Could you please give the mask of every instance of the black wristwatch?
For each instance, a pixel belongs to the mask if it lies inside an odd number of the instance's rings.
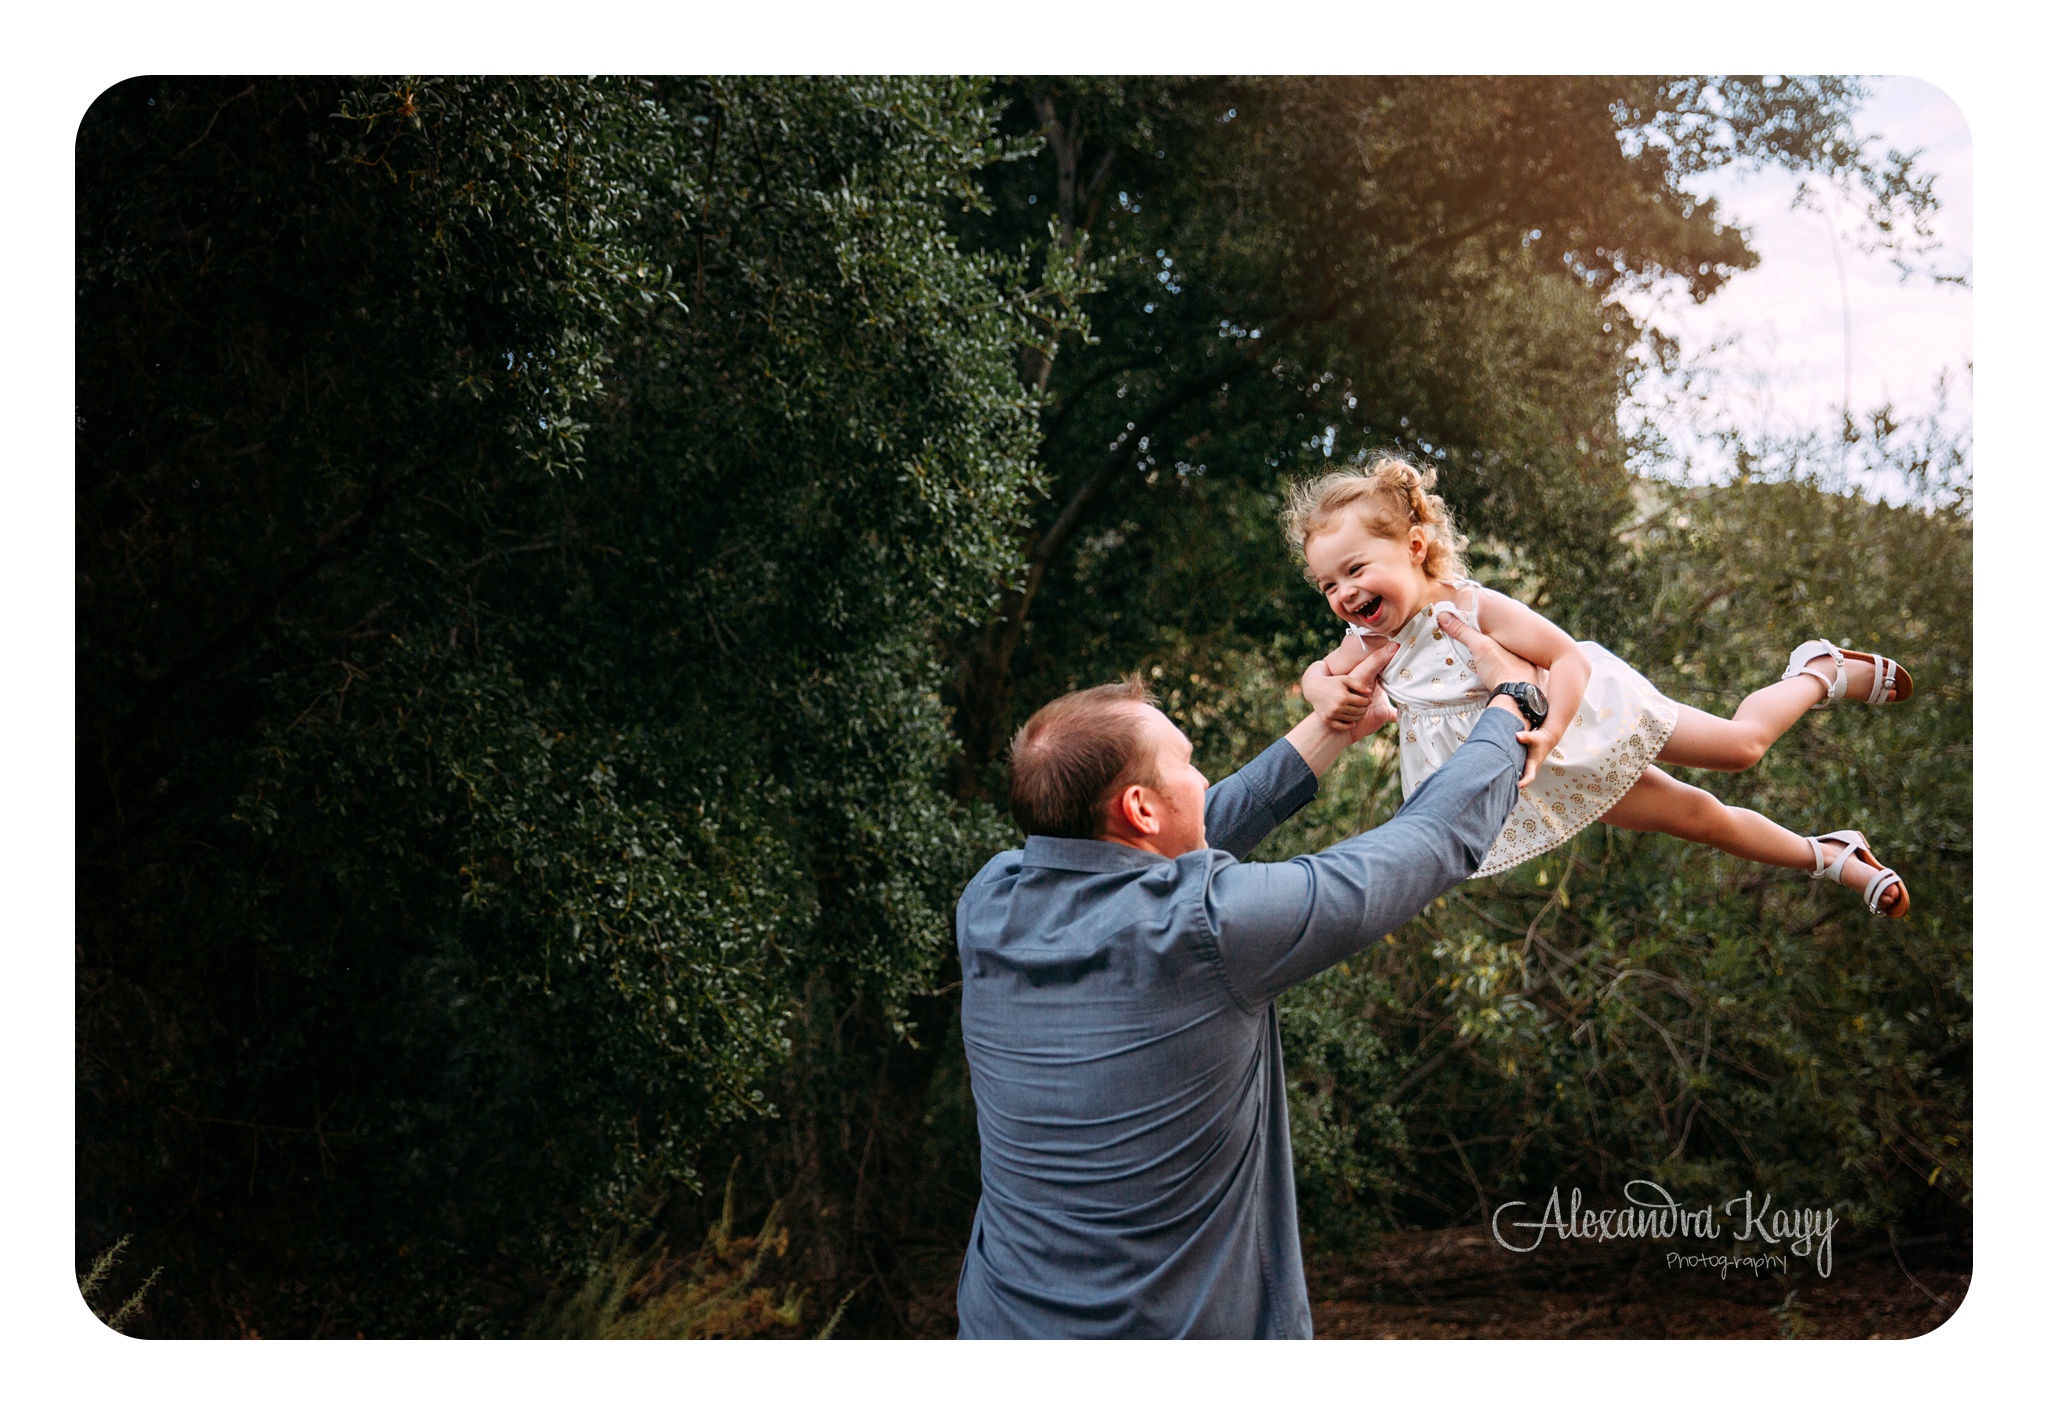
[[[1535,684],[1527,682],[1513,682],[1498,684],[1492,692],[1496,695],[1504,695],[1514,700],[1532,730],[1540,729],[1547,719],[1548,707],[1547,696]]]

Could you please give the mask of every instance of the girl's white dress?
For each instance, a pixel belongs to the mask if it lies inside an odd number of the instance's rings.
[[[1568,839],[1611,807],[1653,763],[1675,726],[1678,705],[1601,645],[1580,641],[1592,672],[1580,707],[1515,807],[1474,877],[1497,874]],[[1466,649],[1437,627],[1438,612],[1448,608],[1477,629],[1477,583],[1459,579],[1460,601],[1441,601],[1418,612],[1391,637],[1400,647],[1381,677],[1397,713],[1403,796],[1411,795],[1464,742],[1489,697]],[[1354,625],[1348,630],[1370,646],[1370,637]]]

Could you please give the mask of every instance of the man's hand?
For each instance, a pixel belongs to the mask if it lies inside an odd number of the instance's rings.
[[[1533,665],[1476,629],[1459,616],[1446,612],[1438,616],[1439,627],[1449,636],[1467,648],[1485,687],[1490,690],[1505,682],[1539,682],[1538,671]],[[1526,748],[1525,765],[1517,789],[1526,789],[1533,781],[1539,767],[1561,738],[1563,723],[1553,718],[1541,729],[1526,729],[1517,733],[1516,740]]]
[[[1556,746],[1561,736],[1561,728],[1554,729],[1548,722],[1542,729],[1522,731],[1516,734],[1516,740],[1525,746],[1527,754],[1524,769],[1517,784],[1518,790],[1526,789],[1533,781],[1541,764]]]
[[[1317,778],[1323,777],[1347,748],[1392,721],[1397,714],[1378,679],[1394,655],[1397,646],[1390,642],[1369,653],[1345,675],[1330,675],[1320,660],[1312,665],[1302,681],[1303,695],[1317,708],[1295,725],[1286,736]],[[1349,726],[1334,726],[1320,704],[1326,702],[1336,708],[1356,697],[1363,697],[1364,703]]]
[[[1389,640],[1369,653],[1345,675],[1331,675],[1320,661],[1312,666],[1300,682],[1304,697],[1330,728],[1345,735],[1353,743],[1378,730],[1396,715],[1379,678],[1398,647]]]
[[[1438,626],[1450,637],[1465,647],[1471,654],[1477,671],[1485,687],[1490,690],[1505,682],[1541,683],[1535,666],[1467,623],[1464,619],[1447,611],[1438,616]]]

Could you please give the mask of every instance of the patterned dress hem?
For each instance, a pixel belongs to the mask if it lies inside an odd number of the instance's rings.
[[[1618,783],[1604,784],[1595,792],[1577,793],[1586,797],[1539,819],[1549,829],[1530,833],[1525,842],[1509,846],[1508,854],[1501,853],[1503,843],[1518,830],[1511,820],[1471,878],[1480,878],[1498,874],[1561,845],[1595,821],[1621,799],[1653,764],[1677,723],[1650,717],[1632,737],[1626,760],[1635,770]],[[1643,740],[1640,749],[1633,744],[1638,737]]]

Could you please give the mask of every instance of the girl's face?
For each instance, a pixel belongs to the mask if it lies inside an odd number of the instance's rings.
[[[1420,527],[1411,527],[1406,537],[1398,540],[1373,533],[1355,511],[1308,539],[1303,548],[1312,577],[1337,617],[1377,635],[1391,635],[1431,599],[1431,584],[1422,567],[1428,544]]]

